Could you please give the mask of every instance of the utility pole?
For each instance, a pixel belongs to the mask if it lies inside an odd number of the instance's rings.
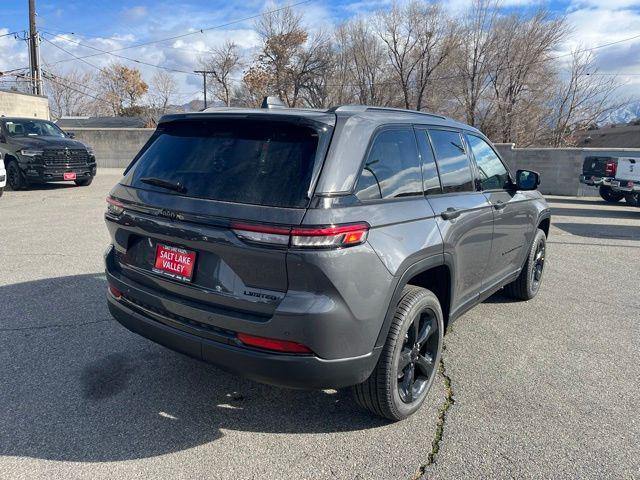
[[[43,95],[42,81],[42,77],[40,68],[39,35],[36,28],[36,15],[35,0],[29,0],[29,37],[30,65],[31,73],[32,93],[39,95]]]
[[[207,106],[207,95],[206,76],[207,74],[211,74],[215,73],[212,71],[202,70],[197,70],[199,71],[194,71],[194,73],[199,73],[203,75],[203,82],[204,102],[204,107],[206,110]]]

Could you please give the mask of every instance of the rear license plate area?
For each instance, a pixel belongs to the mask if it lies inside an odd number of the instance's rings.
[[[152,269],[153,272],[182,282],[191,282],[192,280],[196,258],[196,252],[160,243],[156,245],[156,251],[154,265]]]

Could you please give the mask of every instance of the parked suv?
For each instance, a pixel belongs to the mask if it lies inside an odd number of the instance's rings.
[[[72,134],[67,134],[52,122],[37,119],[1,117],[0,122],[0,153],[4,158],[4,166],[7,172],[7,182],[9,187],[14,190],[26,189],[30,184],[57,181],[73,181],[79,186],[87,186],[91,184],[96,172],[96,160],[91,148],[74,139]]]
[[[201,113],[164,116],[155,132],[107,198],[106,222],[113,243],[105,253],[109,308],[114,318],[127,328],[168,347],[264,383],[297,388],[336,388],[354,386],[356,401],[378,415],[396,420],[412,415],[423,403],[438,368],[445,328],[467,310],[504,286],[507,294],[524,301],[537,295],[542,279],[551,212],[536,188],[540,180],[535,172],[520,170],[513,177],[489,141],[476,129],[433,114],[360,106],[345,106],[323,111],[284,109],[210,109]]]

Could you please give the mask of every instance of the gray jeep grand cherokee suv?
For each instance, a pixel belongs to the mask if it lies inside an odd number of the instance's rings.
[[[538,174],[521,170],[512,176],[488,140],[478,130],[443,117],[417,112],[361,106],[343,106],[324,111],[288,109],[210,109],[201,113],[166,116],[110,194],[105,218],[113,242],[105,254],[110,313],[125,327],[170,348],[264,383],[299,388],[335,388],[353,386],[357,402],[379,415],[398,421],[419,409],[435,376],[447,324],[503,286],[508,294],[523,301],[536,295],[542,278],[551,212],[537,190]]]

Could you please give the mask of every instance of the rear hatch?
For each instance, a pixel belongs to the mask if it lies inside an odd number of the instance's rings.
[[[107,214],[107,222],[116,250],[117,265],[122,274],[148,287],[213,307],[262,316],[270,316],[287,291],[286,244],[278,245],[278,231],[274,232],[275,241],[266,246],[246,238],[238,231],[265,224],[288,227],[301,225],[331,137],[332,125],[312,118],[281,115],[215,115],[202,114],[175,118],[161,124],[129,168],[120,184],[113,189],[109,200],[125,207],[120,215]]]
[[[588,178],[593,177],[601,178],[604,177],[611,177],[615,176],[615,168],[616,158],[610,157],[589,156],[584,159],[583,166],[583,175]]]

